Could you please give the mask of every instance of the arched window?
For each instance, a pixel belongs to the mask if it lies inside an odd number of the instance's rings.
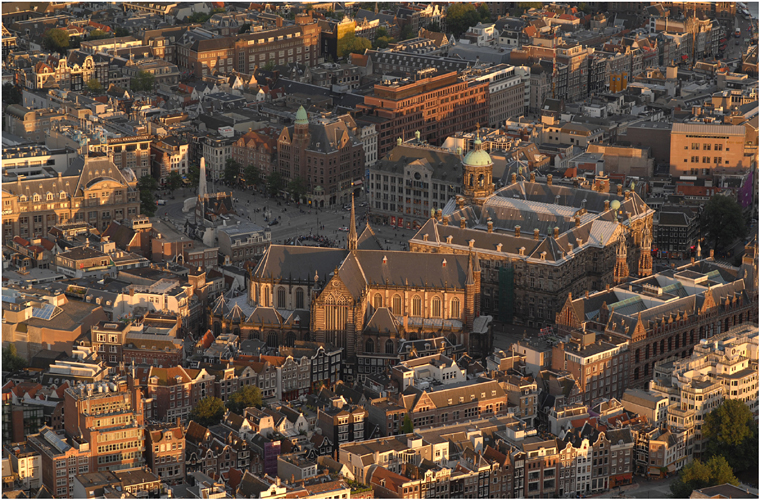
[[[287,347],[293,347],[295,346],[296,334],[293,332],[288,332],[286,336],[286,341],[285,343]]]
[[[634,380],[638,380],[640,376],[639,374],[639,370],[640,370],[637,366],[634,371]]]
[[[412,316],[421,316],[421,299],[419,296],[415,295],[412,300]]]
[[[302,288],[297,288],[296,291],[296,309],[304,309],[304,292]]]
[[[277,304],[279,308],[285,308],[286,306],[286,292],[284,288],[280,288],[279,287],[277,296],[278,300],[277,299]]]
[[[374,351],[374,341],[370,338],[369,340],[368,338],[365,344],[365,352],[369,353],[373,353]]]
[[[450,317],[456,319],[460,317],[460,303],[458,298],[453,298],[451,301],[451,306],[450,304],[451,312]]]
[[[393,314],[397,315],[401,315],[401,299],[400,295],[397,294],[393,296],[392,306],[392,310]]]
[[[478,187],[482,188],[484,185],[484,175],[482,174],[480,174],[478,178]]]
[[[637,349],[635,352],[635,363],[639,363],[640,359],[640,349]]]
[[[272,331],[270,331],[267,337],[267,346],[270,347],[276,347],[278,344],[278,338],[276,332]]]
[[[441,315],[441,302],[439,298],[435,296],[432,300],[432,317],[439,318]]]
[[[392,340],[388,339],[385,344],[385,353],[388,354],[394,354],[394,344]]]
[[[382,307],[382,298],[381,294],[378,293],[374,295],[373,300],[373,306],[376,310],[377,309]]]
[[[418,340],[418,336],[416,332],[412,332],[409,336],[409,340],[411,341],[415,341]]]
[[[270,303],[269,288],[268,286],[263,286],[261,290],[261,297],[260,302],[264,304],[262,305],[265,307],[270,307]]]
[[[455,334],[453,333],[452,333],[447,337],[450,343],[455,346],[458,345],[457,339]]]

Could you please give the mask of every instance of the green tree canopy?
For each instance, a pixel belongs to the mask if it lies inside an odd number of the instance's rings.
[[[385,27],[379,27],[375,32],[375,36],[376,38],[381,37],[387,37],[390,35]]]
[[[183,180],[181,175],[176,171],[172,171],[167,177],[166,182],[166,186],[172,191],[179,189],[183,184]]]
[[[86,83],[86,85],[87,89],[92,92],[95,93],[99,93],[103,91],[102,85],[100,83],[97,79],[93,78]]]
[[[240,174],[241,168],[238,162],[232,158],[228,158],[225,163],[224,176],[224,180],[229,184],[233,184],[237,182]]]
[[[738,486],[739,482],[735,476],[730,466],[724,457],[720,456],[711,457],[707,462],[702,462],[697,459],[687,465],[681,470],[677,479],[670,487],[675,498],[690,498],[691,494],[693,490],[727,483]]]
[[[70,46],[69,34],[65,30],[58,28],[53,28],[46,32],[43,37],[41,45],[44,49],[57,52],[64,55]]]
[[[157,208],[156,202],[154,198],[154,192],[158,190],[158,182],[150,175],[144,175],[138,182],[138,188],[140,193],[141,207],[141,213],[149,217],[154,216]]]
[[[196,406],[191,411],[190,418],[196,422],[206,427],[219,423],[225,413],[225,406],[223,401],[218,398],[209,396],[200,400]]]
[[[711,198],[705,206],[702,216],[703,230],[709,231],[709,238],[713,243],[713,248],[716,250],[724,249],[733,243],[736,238],[744,238],[747,232],[747,230],[744,218],[742,208],[739,204],[733,197],[721,195],[716,195]]]
[[[338,41],[337,54],[339,58],[346,56],[351,53],[364,54],[365,50],[372,48],[372,43],[366,38],[358,37],[353,33],[348,33]]]
[[[441,32],[442,30],[440,23],[436,21],[429,23],[426,29],[429,31],[434,32]]]
[[[412,32],[411,25],[407,24],[405,24],[401,30],[400,35],[400,40],[407,40],[417,35],[417,34]]]
[[[300,202],[306,193],[307,191],[307,184],[305,180],[301,177],[297,177],[289,183],[287,188],[293,199]]]
[[[127,29],[116,25],[115,30],[115,36],[118,37],[130,36],[131,32]]]
[[[243,414],[245,408],[254,407],[260,408],[262,405],[262,393],[258,386],[248,385],[230,395],[226,405],[229,410],[239,415]]]
[[[131,89],[135,91],[151,91],[154,89],[155,79],[154,75],[146,71],[141,70],[131,81]]]
[[[259,168],[252,164],[251,164],[244,168],[243,175],[246,184],[250,186],[258,186],[261,182],[261,173]]]
[[[11,82],[3,84],[2,89],[3,100],[4,104],[21,104],[23,99],[21,90]]]
[[[212,14],[208,14],[200,12],[196,12],[188,17],[188,22],[194,24],[200,24],[204,23],[209,20]]]
[[[456,36],[457,38],[467,31],[470,27],[477,25],[481,20],[481,13],[472,3],[453,3],[447,8],[446,22],[448,30]],[[490,11],[488,17],[490,20]]]
[[[491,12],[486,3],[481,3],[478,7],[478,13],[480,17],[480,22],[485,23],[490,22],[491,18]]]
[[[276,171],[272,171],[266,178],[267,188],[270,194],[273,196],[277,195],[285,186],[285,182],[280,173]]]
[[[397,41],[396,40],[392,38],[387,36],[382,36],[384,37],[376,37],[375,39],[374,46],[376,49],[380,49],[387,48],[391,43],[395,43]]]
[[[199,185],[200,175],[200,169],[198,165],[191,165],[188,170],[187,179],[190,185],[191,186],[196,187]]]
[[[239,34],[243,34],[249,32],[251,28],[251,24],[249,23],[245,23],[240,27],[238,32]]]
[[[706,440],[705,457],[723,456],[734,471],[740,473],[758,469],[758,453],[757,434],[758,430],[751,411],[744,402],[736,399],[727,399],[721,405],[706,416],[702,430],[703,436]]]
[[[90,40],[95,40],[109,38],[112,36],[110,34],[98,29],[95,29],[89,33],[88,38]]]
[[[13,344],[8,344],[2,351],[2,361],[3,369],[9,371],[13,372],[27,368],[27,361],[17,354],[16,346]]]

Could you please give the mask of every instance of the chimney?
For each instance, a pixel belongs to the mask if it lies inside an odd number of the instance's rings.
[[[587,289],[585,292],[585,298],[588,299],[590,294],[589,295],[589,291]]]
[[[694,264],[695,262],[695,258],[693,257],[691,257],[691,264]]]
[[[466,223],[465,219],[460,219],[460,228],[464,229],[465,227],[466,229]]]
[[[460,196],[461,197],[457,197],[457,205],[459,209],[463,209],[464,208],[465,200],[464,198]]]
[[[577,216],[575,218],[575,227],[579,227],[580,225],[580,218],[581,217]]]
[[[530,182],[535,182],[535,172],[531,172],[530,175]]]
[[[469,248],[474,248],[475,239],[474,241],[474,239],[470,239],[468,242]]]
[[[555,225],[553,233],[554,235],[554,239],[558,239],[559,235],[559,227]]]
[[[617,187],[617,195],[622,195],[622,188],[623,188],[622,184],[618,184]]]
[[[714,258],[714,249],[711,249],[710,252],[710,258]]]
[[[536,228],[534,230],[534,240],[539,240],[539,230],[540,229]]]
[[[441,221],[442,217],[442,209],[437,209],[436,214],[436,219],[439,221]]]
[[[428,237],[429,237],[427,233],[423,235],[423,241],[427,242],[428,241]]]
[[[626,190],[624,195],[625,199],[625,200],[629,200],[631,196],[631,194],[630,190]]]
[[[520,225],[516,225],[514,229],[515,231],[515,237],[518,237],[519,239],[521,232],[521,227]]]
[[[487,231],[488,233],[492,233],[493,231],[493,222],[491,218],[489,217],[487,221]]]
[[[548,186],[552,186],[552,181],[553,177],[552,174],[549,174],[547,177],[547,184]]]
[[[502,250],[503,245],[502,243],[498,243],[497,246],[497,252],[501,252]]]
[[[444,216],[446,217],[443,217],[443,224],[444,226],[448,226],[449,224],[449,220],[448,216]]]
[[[511,183],[513,184],[517,182],[516,177],[517,174],[516,173],[512,173],[511,176]]]
[[[606,211],[610,209],[610,202],[609,200],[605,200],[604,203],[604,210]]]

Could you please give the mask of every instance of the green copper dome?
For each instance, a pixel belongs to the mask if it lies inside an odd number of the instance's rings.
[[[481,142],[478,138],[474,143],[476,148],[468,152],[463,161],[464,164],[468,166],[480,167],[491,166],[493,162],[489,154],[484,150],[480,149]]]
[[[308,116],[306,111],[303,106],[300,106],[296,114],[295,124],[302,125],[308,125]]]

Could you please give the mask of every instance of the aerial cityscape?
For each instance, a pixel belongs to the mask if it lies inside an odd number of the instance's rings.
[[[759,498],[758,158],[758,3],[708,1],[543,3],[539,2],[5,2],[2,9],[2,498],[350,499],[355,498]]]

